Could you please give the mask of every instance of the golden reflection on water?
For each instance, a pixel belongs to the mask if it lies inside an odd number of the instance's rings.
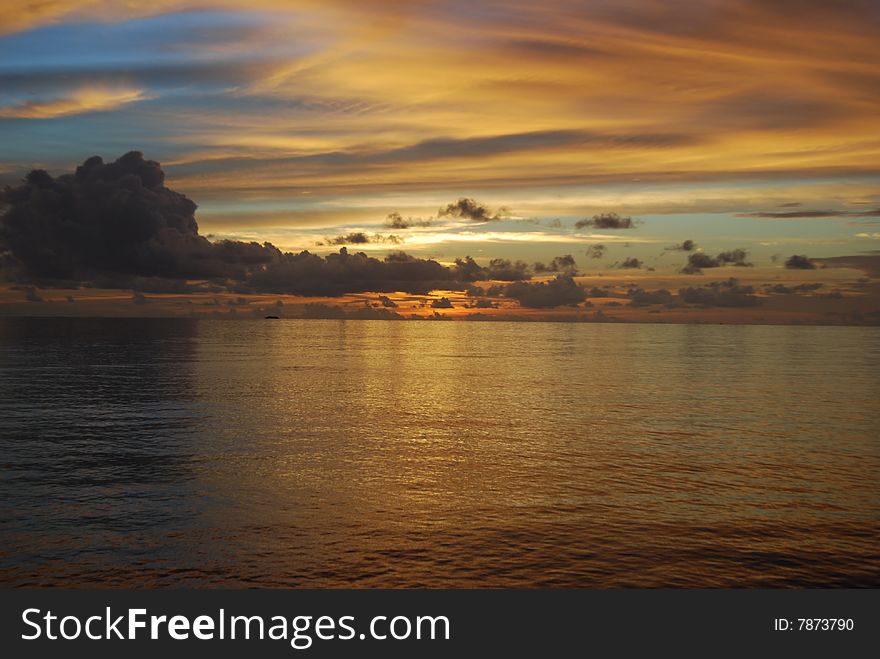
[[[875,330],[860,328],[649,326],[353,321],[199,322],[190,326],[154,327],[133,338],[115,326],[89,339],[6,335],[4,400],[17,403],[16,427],[31,437],[8,450],[26,468],[3,481],[25,514],[7,523],[10,550],[0,573],[5,583],[77,583],[260,586],[728,586],[879,585],[876,537],[880,527],[880,448],[874,422],[880,349]],[[78,377],[100,390],[101,425],[66,402],[64,376],[71,387]],[[77,516],[88,537],[71,533],[62,516]],[[34,542],[48,540],[57,548],[35,561]],[[108,366],[121,360],[140,365],[131,373]],[[42,419],[27,414],[26,404],[45,411]],[[45,458],[29,447],[53,447]],[[88,516],[104,501],[104,517]]]
[[[319,583],[344,584],[371,565],[365,583],[391,585],[587,583],[731,583],[752,571],[737,564],[728,575],[715,573],[712,561],[729,562],[724,550],[733,537],[735,554],[763,551],[769,541],[771,561],[785,561],[784,553],[805,545],[823,551],[841,539],[823,538],[821,528],[854,518],[877,528],[877,450],[866,431],[843,436],[823,418],[788,413],[809,377],[815,390],[823,374],[776,368],[779,358],[797,364],[814,355],[797,335],[774,336],[773,328],[738,328],[707,337],[707,328],[508,326],[331,322],[259,324],[243,341],[240,361],[229,337],[202,340],[196,373],[199,392],[215,405],[230,405],[236,391],[261,392],[239,398],[226,415],[207,420],[206,437],[222,437],[232,469],[206,473],[208,488],[246,498],[220,513],[226,525],[237,510],[243,552],[248,553],[254,525],[311,540],[307,548],[266,538],[277,565],[295,583],[312,583],[315,578],[302,564],[315,563]],[[311,552],[325,543],[345,558],[328,571]],[[668,561],[676,546],[693,552],[686,570]],[[245,469],[235,463],[243,444],[254,459]],[[644,571],[621,574],[641,552]],[[869,458],[863,469],[851,463],[850,450]],[[778,578],[772,574],[749,574],[757,584]],[[573,558],[583,552],[594,558],[584,564]],[[702,574],[692,566],[710,558]]]

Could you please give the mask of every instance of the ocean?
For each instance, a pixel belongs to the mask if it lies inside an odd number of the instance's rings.
[[[880,333],[877,328],[833,327],[315,320],[62,319],[0,319],[0,447],[2,451],[0,585],[90,587],[880,587]]]

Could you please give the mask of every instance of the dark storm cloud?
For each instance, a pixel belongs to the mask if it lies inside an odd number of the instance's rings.
[[[720,267],[729,265],[743,267],[750,267],[752,264],[746,260],[748,257],[748,251],[741,248],[722,252],[715,256],[711,256],[702,252],[696,252],[689,255],[688,262],[680,271],[685,274],[700,274],[703,269]]]
[[[270,245],[227,241],[212,243],[200,235],[194,216],[196,203],[164,186],[164,175],[158,163],[143,159],[141,152],[130,152],[111,164],[96,156],[88,159],[71,174],[53,177],[43,170],[32,170],[22,185],[4,190],[3,196],[8,208],[0,223],[0,240],[11,252],[23,277],[33,280],[84,280],[99,274],[109,275],[178,278],[234,279],[246,276],[250,270],[277,257],[279,251]]]
[[[784,261],[784,267],[787,269],[816,269],[816,264],[809,258],[805,255],[793,255]]]
[[[440,309],[449,309],[453,308],[452,302],[446,297],[441,297],[443,298],[433,300],[430,304],[431,308]]]
[[[438,212],[439,216],[444,217],[450,217],[478,222],[488,222],[497,221],[505,218],[508,214],[507,210],[502,208],[496,212],[492,210],[487,206],[470,198],[461,198],[455,202],[448,204],[445,208],[441,208]]]
[[[537,273],[558,272],[562,272],[571,276],[577,276],[577,267],[576,262],[573,256],[569,254],[553,258],[549,264],[545,264],[542,262],[536,262],[533,266],[533,270]]]
[[[761,304],[761,298],[755,296],[753,286],[741,286],[736,279],[731,278],[725,281],[713,282],[702,287],[693,287],[678,289],[679,298],[685,303],[705,307],[753,307]]]
[[[361,253],[349,254],[345,248],[324,258],[308,252],[284,253],[272,245],[226,240],[214,243],[199,234],[195,217],[196,203],[164,186],[164,174],[157,162],[145,160],[140,152],[130,152],[110,164],[97,157],[90,158],[73,173],[54,177],[41,170],[32,171],[21,185],[3,191],[2,199],[7,208],[0,219],[0,245],[4,245],[4,275],[22,283],[63,282],[153,292],[191,292],[195,290],[233,290],[243,292],[266,292],[318,296],[362,292],[393,292],[426,293],[436,288],[460,288],[484,271],[469,258],[462,261],[463,266],[474,265],[476,272],[398,253],[390,254],[383,261]],[[213,284],[194,284],[186,280],[207,280]],[[387,235],[378,240],[394,243]]]
[[[575,228],[578,229],[589,227],[597,229],[630,229],[635,227],[638,222],[627,216],[621,216],[613,212],[594,215],[592,218],[579,220],[575,224]]]
[[[504,296],[517,300],[522,307],[535,308],[549,308],[561,306],[574,306],[586,300],[586,293],[583,288],[575,283],[571,276],[560,275],[548,282],[519,282],[508,285],[504,289]]]
[[[311,296],[338,296],[346,293],[369,292],[393,292],[398,291],[416,294],[425,294],[437,288],[464,288],[464,282],[473,281],[466,272],[461,272],[456,268],[448,268],[432,260],[424,260],[399,252],[390,254],[380,261],[361,252],[351,254],[343,246],[337,254],[330,254],[323,258],[307,251],[296,254],[288,253],[281,254],[269,264],[255,272],[237,288],[241,292],[257,292]]]

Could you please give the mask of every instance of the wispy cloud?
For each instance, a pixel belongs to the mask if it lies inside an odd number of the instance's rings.
[[[5,32],[67,22],[108,21],[112,32],[143,16],[168,17],[139,25],[137,59],[118,42],[105,52],[74,53],[69,61],[41,57],[43,76],[63,71],[76,80],[95,75],[93,58],[101,56],[101,67],[121,71],[149,94],[173,84],[176,98],[138,118],[140,128],[164,132],[162,138],[203,150],[225,151],[240,158],[193,163],[188,169],[204,183],[220,190],[243,168],[254,173],[251,180],[237,177],[243,187],[279,188],[292,181],[354,189],[358,183],[426,189],[468,181],[487,187],[514,183],[533,186],[672,177],[682,180],[784,171],[808,175],[842,170],[877,171],[879,145],[865,136],[875,134],[880,73],[875,14],[859,3],[800,2],[795,19],[783,7],[746,0],[721,0],[695,12],[691,3],[627,0],[617,3],[576,3],[554,0],[540,6],[520,0],[489,4],[479,12],[465,12],[452,0],[423,3],[334,1],[289,3],[282,0],[160,0],[135,6],[98,0],[58,0],[20,5],[3,14]],[[174,30],[176,12],[195,9],[224,15],[213,23],[205,18],[191,30]],[[66,110],[16,108],[40,116],[63,117]],[[218,96],[209,102],[200,97],[207,77]],[[241,9],[240,30],[228,16]],[[271,20],[253,21],[259,12],[271,12]],[[178,130],[167,131],[168,119],[178,119]]]
[[[132,89],[83,88],[74,91],[68,96],[41,101],[28,101],[0,107],[0,118],[11,119],[50,119],[86,113],[112,110],[133,103],[147,99],[142,90]]]
[[[667,246],[690,237],[713,253],[746,244],[765,260],[759,244],[790,230],[794,240],[858,242],[870,222],[798,221],[873,218],[880,209],[876,185],[880,164],[877,118],[880,107],[880,19],[870,3],[808,0],[792,5],[751,0],[715,0],[695,6],[686,0],[597,2],[508,0],[467,8],[457,0],[359,2],[355,0],[155,0],[149,3],[120,3],[107,0],[51,0],[10,4],[0,19],[0,120],[0,134],[0,186],[18,179],[35,166],[58,172],[96,151],[110,158],[137,147],[165,164],[172,186],[199,200],[206,232],[300,235],[305,247],[326,236],[379,232],[390,212],[416,221],[392,229],[425,247],[452,242],[495,243],[506,258],[533,245],[557,243],[594,241],[608,246],[653,241]],[[447,215],[431,226],[418,226],[418,218],[433,218],[450,200],[476,198],[494,211],[507,207],[511,214],[471,237]],[[607,224],[588,227],[597,234],[570,233],[576,221],[607,214],[646,219],[646,225],[616,234]],[[544,236],[513,223],[522,217],[542,221]]]
[[[742,213],[738,216],[745,217],[750,217],[770,219],[797,219],[851,217],[880,217],[880,208],[861,211],[845,210],[811,210],[759,212]]]

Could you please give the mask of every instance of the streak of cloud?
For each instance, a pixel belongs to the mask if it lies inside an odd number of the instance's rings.
[[[13,105],[0,106],[0,119],[51,119],[92,112],[98,112],[112,110],[143,100],[147,98],[142,90],[130,89],[114,89],[87,88],[74,91],[70,96],[42,101],[24,101]]]

